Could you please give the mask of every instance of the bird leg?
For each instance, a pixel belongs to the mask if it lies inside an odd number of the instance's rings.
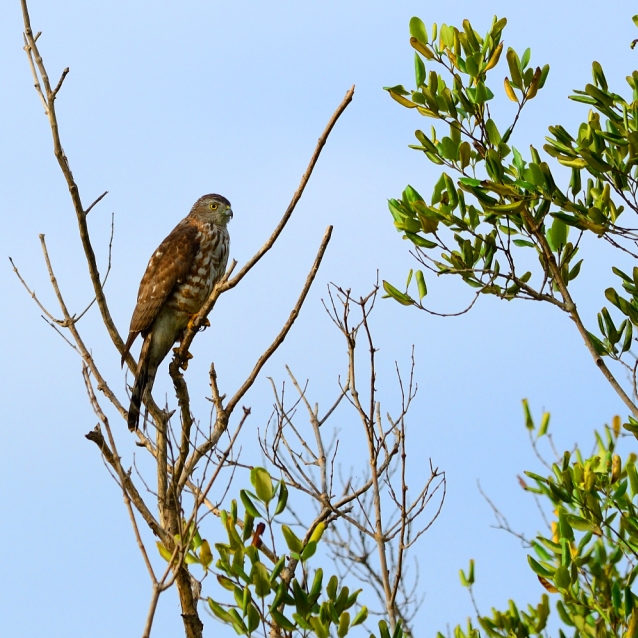
[[[186,327],[185,331],[187,331],[193,328],[197,314],[194,314],[190,319]],[[199,330],[201,331],[211,325],[209,320],[208,318],[204,318],[204,319],[201,323]]]
[[[183,340],[184,336],[189,330],[193,328],[197,314],[191,315],[191,317],[187,325],[181,333],[179,338],[180,344]],[[194,357],[190,352],[186,352],[185,358],[180,363],[180,367],[182,370],[186,370],[188,366],[188,361]],[[211,326],[210,321],[206,317],[202,322],[202,323],[199,329],[200,331]],[[176,347],[172,350],[176,355],[179,351],[180,347]]]
[[[185,355],[185,359],[181,360],[179,365],[180,369],[185,370],[187,369],[188,365],[188,361],[193,358],[193,355],[189,352],[187,351]],[[174,347],[173,350],[174,354],[178,354],[180,349],[179,347]]]

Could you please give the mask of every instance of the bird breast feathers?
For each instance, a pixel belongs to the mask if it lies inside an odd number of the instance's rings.
[[[190,217],[182,220],[157,249],[151,258],[141,282],[136,306],[131,323],[131,332],[141,332],[148,329],[163,306],[172,299],[179,309],[180,302],[184,303],[184,312],[197,312],[214,286],[224,273],[229,255],[229,237],[227,229],[210,224],[198,223]]]

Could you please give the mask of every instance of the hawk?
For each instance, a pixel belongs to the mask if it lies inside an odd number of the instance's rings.
[[[173,230],[160,245],[150,259],[141,281],[126,343],[122,358],[122,364],[138,334],[142,334],[143,340],[128,415],[128,428],[134,431],[138,426],[142,399],[145,391],[151,392],[158,367],[176,341],[180,341],[187,326],[202,307],[215,285],[225,273],[229,252],[229,236],[227,224],[233,215],[230,202],[219,194],[208,194],[198,199],[187,216]]]

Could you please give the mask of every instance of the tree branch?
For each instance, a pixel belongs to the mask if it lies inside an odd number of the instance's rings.
[[[237,262],[233,261],[225,275],[212,291],[210,296],[185,334],[176,356],[181,360],[185,360],[186,354],[195,336],[204,323],[220,295],[236,286],[244,277],[272,247],[280,235],[290,218],[303,194],[315,166],[331,132],[339,118],[352,100],[355,88],[354,84],[348,91],[344,98],[331,117],[325,129],[319,138],[316,146],[307,168],[302,177],[300,183],[280,221],[269,238],[264,244],[233,278],[229,278]]]
[[[186,465],[179,480],[179,489],[181,489],[201,458],[215,446],[228,425],[229,418],[236,406],[254,382],[257,376],[267,361],[283,342],[299,314],[306,297],[315,278],[329,242],[333,227],[329,226],[325,233],[312,266],[307,276],[305,283],[298,299],[286,322],[271,344],[259,358],[250,374],[223,409],[217,413],[215,426],[209,439],[194,451]]]
[[[120,353],[124,351],[124,344],[112,319],[103,290],[95,255],[91,242],[86,217],[88,212],[104,195],[99,198],[85,211],[83,207],[78,187],[73,176],[69,163],[62,146],[59,133],[59,127],[55,110],[55,98],[68,72],[68,67],[63,73],[57,86],[52,90],[44,63],[36,43],[37,37],[33,36],[27,4],[27,0],[21,0],[24,28],[25,47],[37,91],[44,104],[52,135],[54,153],[66,182],[76,215],[80,237],[96,299],[105,326],[113,342]],[[135,363],[132,356],[128,355],[126,360],[131,369],[135,369]],[[43,91],[39,82],[40,77],[44,87]]]

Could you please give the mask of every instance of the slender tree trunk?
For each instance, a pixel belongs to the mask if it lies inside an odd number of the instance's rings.
[[[203,638],[203,624],[199,616],[197,607],[199,594],[195,594],[193,587],[193,581],[186,566],[183,562],[176,568],[175,581],[180,601],[182,616],[186,638]],[[179,510],[174,493],[169,491],[164,502],[160,504],[160,515],[164,528],[168,530],[171,538],[180,532],[179,527]]]
[[[197,605],[198,599],[193,594],[193,590],[191,577],[185,566],[181,566],[176,577],[176,584],[179,595],[186,638],[203,638],[203,624],[198,614]]]

